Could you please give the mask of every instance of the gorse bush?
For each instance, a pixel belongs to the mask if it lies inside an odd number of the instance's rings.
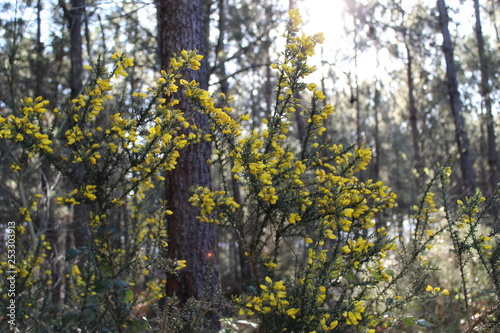
[[[346,331],[350,326],[367,325],[375,318],[364,314],[370,290],[388,282],[390,278],[382,261],[388,251],[395,249],[395,244],[384,229],[375,230],[375,215],[382,209],[393,206],[396,196],[380,182],[360,182],[354,174],[365,168],[371,156],[371,150],[363,148],[345,147],[322,140],[323,122],[333,110],[331,106],[319,106],[325,97],[315,84],[307,84],[302,81],[315,70],[307,65],[307,57],[313,55],[315,43],[322,41],[322,35],[311,36],[297,35],[300,19],[297,12],[293,11],[288,29],[286,49],[281,64],[273,66],[278,72],[276,103],[273,113],[264,121],[265,127],[243,136],[243,127],[234,121],[228,122],[228,115],[205,100],[193,100],[208,117],[215,133],[212,137],[219,152],[211,163],[221,168],[221,174],[229,174],[220,192],[198,187],[191,199],[194,205],[201,208],[200,220],[219,223],[230,228],[235,228],[250,265],[257,294],[235,300],[242,305],[240,313],[259,317],[262,331],[271,332],[287,329],[293,332],[340,329]],[[293,124],[291,118],[300,109],[308,125],[305,138],[297,145],[291,145],[290,128]],[[294,269],[281,266],[280,253],[283,249],[294,252]],[[231,177],[237,180],[243,199],[238,204],[230,195]],[[302,108],[296,95],[305,91],[311,94],[311,108]],[[283,270],[291,271],[290,276],[283,281]],[[290,245],[291,241],[299,242],[302,250]]]
[[[374,332],[377,326],[428,324],[414,317],[405,309],[413,302],[449,295],[449,290],[438,286],[433,287],[425,282],[437,268],[429,263],[429,251],[436,236],[445,231],[446,225],[437,224],[440,212],[430,191],[436,180],[431,180],[412,218],[414,226],[408,244],[397,251],[397,240],[384,228],[376,228],[381,210],[395,206],[396,196],[381,182],[361,181],[356,175],[366,167],[371,157],[371,151],[363,147],[343,147],[322,137],[324,120],[333,112],[331,105],[322,106],[323,94],[314,83],[303,82],[315,70],[307,65],[307,58],[314,54],[314,45],[322,40],[322,35],[310,36],[298,34],[299,14],[292,10],[286,36],[286,48],[280,64],[272,66],[278,73],[275,108],[261,129],[243,136],[244,127],[238,128],[237,121],[227,122],[227,115],[207,101],[192,99],[210,119],[217,152],[212,163],[219,168],[223,181],[220,189],[196,188],[191,201],[201,209],[200,220],[218,223],[236,231],[252,272],[254,293],[234,299],[240,307],[239,314],[256,319],[262,332],[269,332],[360,331]],[[299,144],[294,141],[289,129],[293,126],[292,116],[299,110],[307,125],[306,135]],[[297,95],[311,95],[310,107],[304,107]],[[239,202],[228,194],[235,191],[243,193]]]
[[[453,205],[446,193],[450,168],[436,168],[414,210],[405,238],[400,240],[384,223],[381,212],[396,206],[396,195],[380,181],[360,180],[359,174],[367,167],[372,154],[370,148],[338,145],[325,137],[325,122],[334,109],[322,103],[325,97],[316,84],[305,81],[315,69],[307,64],[323,34],[311,36],[299,33],[300,15],[293,9],[287,28],[286,47],[278,64],[273,65],[277,78],[274,110],[257,130],[248,131],[249,115],[235,115],[229,96],[212,97],[209,92],[182,78],[184,70],[198,70],[202,57],[194,51],[183,51],[171,60],[169,69],[161,72],[154,88],[117,98],[113,93],[119,79],[134,62],[124,54],[113,54],[111,66],[101,59],[87,69],[91,77],[83,93],[62,110],[48,109],[49,102],[40,97],[23,99],[21,109],[0,118],[0,138],[9,152],[2,165],[9,183],[19,191],[19,214],[16,224],[16,326],[23,331],[68,332],[78,328],[87,332],[203,331],[203,309],[208,308],[193,299],[185,305],[159,311],[160,320],[152,321],[134,315],[137,306],[156,303],[165,296],[165,272],[175,272],[186,266],[185,260],[167,260],[168,240],[165,224],[170,212],[158,189],[186,146],[205,140],[211,141],[215,150],[210,162],[219,179],[212,188],[192,187],[191,204],[199,209],[199,221],[218,224],[237,235],[239,246],[243,249],[251,275],[246,294],[235,296],[225,307],[236,317],[257,325],[260,332],[371,332],[394,328],[411,331],[410,325],[430,326],[432,322],[413,316],[414,305],[456,295],[456,302],[463,304],[462,327],[470,332],[498,328],[499,307],[493,305],[500,299],[499,244],[498,233],[480,228],[498,194],[487,200],[479,194]],[[452,256],[460,274],[460,285],[431,285],[430,279],[438,274],[440,262],[433,257],[433,245],[446,238],[451,239]],[[208,117],[210,126],[206,132],[189,123],[172,94],[182,90],[190,99],[194,108]],[[491,287],[478,314],[470,268],[472,263],[481,267]],[[62,181],[37,188],[26,186],[25,180],[36,178],[39,167],[60,175]],[[9,303],[7,278],[12,270],[5,251],[1,253],[1,308],[6,309]],[[306,123],[306,135],[298,142],[290,132],[297,111]],[[71,233],[68,226],[53,222],[71,213],[79,220],[69,221],[75,238],[68,248],[60,244]],[[234,320],[229,319],[225,331],[238,330]],[[9,317],[2,316],[1,328],[9,328]],[[436,203],[435,188],[440,188],[440,204]],[[311,98],[306,107],[297,96]]]
[[[26,170],[39,163],[47,163],[64,178],[64,185],[44,193],[23,194],[23,201],[31,204],[19,208],[21,220],[16,229],[18,247],[16,265],[18,274],[16,306],[21,311],[16,318],[18,326],[32,328],[47,326],[41,309],[52,302],[50,289],[56,283],[50,278],[54,275],[65,290],[65,304],[54,310],[56,315],[64,311],[62,317],[51,318],[52,327],[78,327],[88,331],[103,330],[123,330],[129,321],[132,307],[136,301],[154,301],[164,296],[164,283],[157,273],[149,279],[149,270],[173,270],[182,268],[184,261],[169,262],[162,257],[166,245],[165,217],[171,213],[156,195],[146,199],[148,191],[163,179],[162,173],[174,168],[181,149],[200,138],[195,132],[189,135],[177,135],[178,129],[190,126],[179,111],[174,109],[175,100],[166,101],[166,97],[178,88],[175,82],[180,71],[185,68],[197,69],[201,56],[185,51],[177,58],[173,59],[170,70],[162,72],[155,89],[146,93],[133,93],[134,108],[125,112],[118,108],[122,101],[112,104],[113,79],[128,75],[123,69],[133,65],[133,60],[117,53],[110,58],[115,61],[110,71],[101,60],[93,67],[85,66],[92,73],[91,82],[80,96],[72,101],[65,110],[49,110],[44,107],[49,103],[40,97],[23,99],[20,114],[0,118],[1,136],[12,150],[11,175],[13,180],[22,179]],[[48,205],[55,201],[61,209],[71,209],[80,220],[73,221],[77,226],[77,246],[66,250],[63,277],[51,271],[51,264],[44,254],[51,249],[45,234],[53,233],[50,225],[35,231],[32,219],[39,211],[36,203],[45,196]],[[146,298],[133,292],[132,286],[137,280],[142,283]],[[123,220],[117,218],[123,206],[129,215]],[[2,271],[12,271],[6,261],[2,263]],[[30,231],[29,236],[24,233],[25,225]],[[27,242],[31,242],[32,246],[22,247]],[[57,242],[58,234],[51,240]]]

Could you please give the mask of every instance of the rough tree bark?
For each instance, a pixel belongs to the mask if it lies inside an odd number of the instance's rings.
[[[168,257],[178,260],[187,260],[187,266],[180,271],[178,275],[167,276],[167,295],[176,297],[183,304],[190,298],[203,299],[208,302],[206,318],[211,322],[211,330],[215,331],[219,329],[217,314],[211,310],[210,302],[218,289],[218,273],[215,261],[216,256],[215,225],[198,221],[196,217],[199,213],[198,209],[194,209],[188,201],[190,194],[190,187],[199,185],[207,187],[211,185],[210,166],[205,162],[210,158],[211,146],[209,142],[202,142],[189,146],[182,150],[177,162],[176,169],[169,173],[166,182],[166,195],[169,207],[174,213],[169,218],[167,224],[167,231],[169,239]],[[163,68],[167,67],[172,56],[183,49],[190,50],[197,49],[198,53],[206,56],[208,31],[207,26],[209,1],[200,0],[156,0],[157,12],[160,55],[161,63]],[[198,128],[208,128],[207,117],[198,112],[194,111],[185,95],[180,93],[175,96],[180,102],[177,107],[185,113],[185,118],[196,124]],[[208,89],[207,63],[205,59],[198,71],[186,71],[183,78],[188,81],[195,80],[200,83],[200,88]]]
[[[70,99],[77,98],[81,93],[83,89],[83,43],[82,34],[83,20],[86,2],[85,0],[71,0],[71,8],[68,8],[64,0],[59,0],[59,4],[63,10],[65,20],[67,20],[70,37],[70,62],[71,62],[69,79],[70,93]],[[73,210],[72,223],[74,227],[73,232],[70,236],[70,247],[81,246],[87,246],[90,238],[90,234],[88,229],[89,217],[89,209],[88,204],[83,203],[74,206]],[[73,171],[72,184],[70,184],[70,190],[77,188],[86,182],[87,172],[83,163]],[[71,117],[65,125],[69,128],[74,126],[74,121]]]
[[[448,26],[449,17],[447,8],[444,0],[437,0],[437,6],[439,14],[439,22],[443,38],[442,48],[446,63],[446,78],[451,109],[452,114],[455,126],[455,137],[459,152],[461,170],[464,188],[465,195],[473,195],[476,187],[468,138],[465,128],[465,121],[462,112],[462,105],[458,88],[458,83],[456,69],[453,54],[454,53]]]
[[[82,37],[81,32],[83,24],[83,17],[85,6],[85,0],[71,0],[71,7],[69,10],[67,7],[64,0],[59,0],[59,4],[64,12],[64,16],[67,21],[70,35],[70,62],[71,60],[70,79],[71,99],[76,98],[81,93],[83,86],[83,72]]]

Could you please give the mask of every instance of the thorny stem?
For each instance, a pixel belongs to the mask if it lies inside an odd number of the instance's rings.
[[[448,198],[448,193],[446,187],[446,180],[443,172],[440,173],[441,183],[441,187],[443,203],[447,224],[452,241],[454,250],[452,251],[456,256],[458,261],[460,273],[460,277],[464,296],[464,304],[465,312],[467,316],[468,320],[470,320],[470,316],[469,299],[467,287],[467,280],[465,271],[465,267],[467,259],[464,260],[463,253],[463,249],[461,245],[457,234],[455,230],[453,230],[452,220],[450,212],[450,204]]]

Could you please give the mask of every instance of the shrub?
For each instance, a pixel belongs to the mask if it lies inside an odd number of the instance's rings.
[[[47,109],[48,102],[39,97],[22,99],[22,109],[0,119],[0,137],[9,149],[7,181],[19,194],[19,222],[5,229],[12,235],[15,229],[15,262],[13,267],[9,251],[1,254],[3,309],[10,303],[8,276],[16,270],[16,326],[24,330],[68,332],[78,328],[88,331],[138,332],[156,328],[165,331],[203,331],[204,300],[190,300],[184,307],[164,310],[157,322],[134,317],[138,306],[154,303],[164,296],[164,272],[182,269],[186,262],[165,260],[168,240],[164,224],[170,213],[156,189],[187,145],[204,140],[212,141],[215,149],[211,163],[220,178],[216,188],[193,187],[190,202],[200,210],[199,221],[218,224],[236,234],[248,262],[252,277],[247,294],[233,297],[233,315],[246,318],[248,323],[255,323],[261,332],[371,332],[386,328],[411,330],[410,326],[430,326],[433,322],[413,316],[417,304],[438,304],[438,298],[456,295],[465,310],[460,314],[465,331],[498,329],[498,302],[500,293],[498,233],[480,228],[499,191],[489,200],[478,194],[452,205],[446,187],[450,168],[437,167],[424,190],[403,240],[382,226],[382,211],[396,206],[396,195],[380,181],[362,181],[359,176],[369,163],[372,151],[366,147],[342,146],[324,137],[325,121],[334,110],[321,102],[326,98],[314,83],[305,82],[314,69],[306,63],[323,35],[299,35],[300,14],[291,10],[282,60],[273,67],[277,73],[275,108],[260,128],[250,132],[247,128],[248,115],[235,116],[228,96],[222,95],[220,103],[196,83],[183,80],[181,71],[198,69],[201,56],[194,51],[182,51],[161,74],[153,89],[116,98],[114,80],[126,75],[125,68],[133,65],[133,60],[122,54],[113,55],[111,69],[101,60],[88,69],[91,77],[89,86],[63,110]],[[441,261],[432,259],[432,246],[449,236],[453,255],[460,277],[460,286],[437,286]],[[188,124],[171,93],[182,89],[196,109],[209,117],[210,129],[206,132]],[[43,166],[62,176],[59,184],[27,187],[25,181],[37,179],[36,171]],[[483,308],[478,307],[480,297],[472,290],[471,267],[479,266],[484,273],[488,294],[482,296]],[[291,134],[292,118],[297,111],[307,124],[305,137],[298,143]],[[53,221],[73,213],[75,229],[68,229]],[[68,233],[76,237],[74,248],[60,247]],[[298,96],[310,96],[310,106],[303,106]],[[436,204],[434,189],[440,189],[441,204]],[[9,327],[8,317],[2,319],[2,329]],[[181,128],[189,128],[189,133],[179,134]],[[53,289],[67,293],[62,298]],[[216,310],[222,304],[209,304]]]

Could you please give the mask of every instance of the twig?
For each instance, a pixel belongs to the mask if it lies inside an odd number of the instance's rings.
[[[471,333],[473,332],[475,327],[476,327],[485,320],[488,316],[492,314],[497,310],[499,309],[500,305],[500,304],[498,304],[495,306],[490,308],[483,311],[469,326],[464,332],[465,333]]]

